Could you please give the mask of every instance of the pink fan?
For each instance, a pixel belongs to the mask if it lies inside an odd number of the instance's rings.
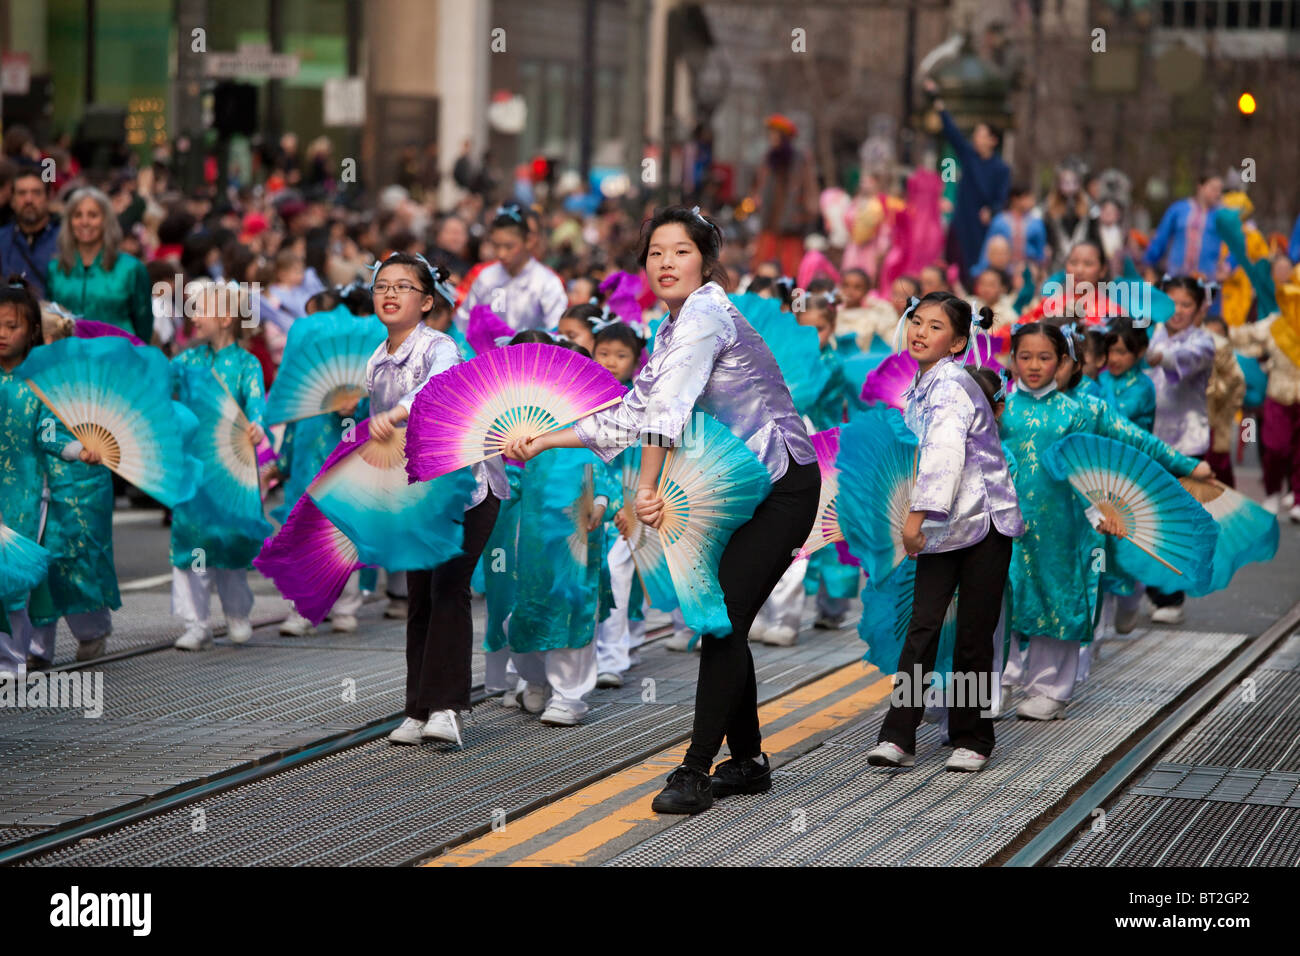
[[[867,374],[860,398],[867,403],[882,402],[901,411],[905,409],[906,403],[904,397],[911,385],[919,368],[918,363],[907,352],[889,355],[877,367]]]
[[[466,329],[466,338],[476,355],[480,355],[499,347],[497,339],[504,338],[508,340],[514,336],[514,330],[494,313],[488,304],[478,304],[471,309]]]
[[[607,295],[607,303],[611,311],[619,317],[621,321],[635,328],[640,326],[642,310],[637,298],[641,290],[642,284],[640,276],[620,271],[616,271],[609,274],[600,284],[599,289]]]
[[[357,559],[357,548],[319,509],[308,495],[303,495],[294,507],[283,527],[265,543],[253,563],[295,607],[300,614],[317,625],[325,618],[343,590],[352,572],[364,567]]]
[[[76,319],[74,323],[74,335],[79,338],[94,338],[111,335],[126,338],[134,345],[140,346],[148,344],[130,332],[108,323],[85,319]]]
[[[509,442],[558,430],[583,417],[621,402],[628,392],[604,367],[577,352],[555,345],[531,343],[495,349],[437,375],[417,394],[411,410],[406,439],[407,471],[410,481],[427,481],[502,453]]]
[[[795,559],[806,558],[823,547],[845,540],[839,524],[837,504],[839,473],[835,460],[839,450],[840,429],[836,427],[811,435],[811,441],[816,452],[821,478],[821,488],[816,519],[808,537]]]

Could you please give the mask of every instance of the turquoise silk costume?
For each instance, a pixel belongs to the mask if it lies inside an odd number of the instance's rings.
[[[195,551],[201,548],[206,568],[246,569],[262,547],[263,540],[235,532],[222,525],[221,518],[226,505],[210,499],[201,486],[194,498],[177,505],[173,512],[171,535],[171,564],[179,568],[190,568],[195,560]],[[182,352],[172,359],[173,395],[182,403],[186,403],[185,369],[214,369],[251,423],[263,426],[264,393],[261,366],[255,357],[237,344],[231,344],[216,352],[208,344],[200,344]]]
[[[587,449],[559,449],[526,462],[518,487],[518,553],[521,558],[516,565],[516,592],[507,632],[510,651],[520,653],[584,647],[594,639],[596,626],[612,604],[605,565],[604,522],[585,535],[576,529],[575,510],[582,493],[585,470],[591,467],[595,500],[605,497],[608,507],[622,498],[604,465]]]
[[[1113,376],[1107,371],[1103,371],[1100,378],[1100,395],[1111,408],[1145,431],[1153,432],[1156,412],[1156,389],[1151,379],[1144,371],[1146,366],[1139,361],[1132,368],[1118,376]]]

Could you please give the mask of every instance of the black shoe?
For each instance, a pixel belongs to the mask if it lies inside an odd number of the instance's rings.
[[[713,803],[710,777],[706,774],[683,764],[668,775],[666,788],[654,798],[651,809],[656,813],[669,814],[693,814],[709,809]]]
[[[749,758],[742,760],[730,759],[721,763],[715,768],[711,777],[711,787],[714,798],[719,799],[734,795],[749,795],[767,792],[771,786],[771,775],[770,762],[765,754],[761,754],[763,762],[760,766]]]
[[[52,660],[48,660],[31,655],[28,655],[26,660],[27,670],[30,672],[49,670],[53,663]]]

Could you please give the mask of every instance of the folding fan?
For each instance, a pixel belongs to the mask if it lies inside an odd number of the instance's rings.
[[[1115,542],[1115,557],[1120,570],[1149,585],[1164,590],[1204,591],[1210,587],[1218,529],[1208,512],[1168,472],[1134,447],[1094,435],[1075,433],[1051,445],[1043,455],[1043,464],[1054,479],[1068,481],[1079,495],[1105,517],[1117,519],[1124,529]]]
[[[266,417],[267,424],[277,424],[341,410],[365,395],[366,368],[370,357],[386,338],[386,330],[375,316],[358,317],[330,312],[301,318],[294,322],[289,332],[282,362],[267,398]]]
[[[869,404],[881,402],[900,411],[905,409],[906,402],[905,395],[912,385],[919,367],[915,359],[905,352],[890,355],[866,375],[860,396],[863,401]]]
[[[640,446],[632,446],[619,455],[623,496],[623,512],[628,531],[626,537],[633,562],[649,604],[662,611],[669,611],[679,606],[659,533],[640,520],[635,511],[635,498],[638,485],[641,459]]]
[[[1218,537],[1214,551],[1211,581],[1205,591],[1189,591],[1195,596],[1225,588],[1236,571],[1247,563],[1271,561],[1276,554],[1279,542],[1279,526],[1276,516],[1248,498],[1218,481],[1183,478],[1178,481],[1204,508],[1218,527]]]
[[[812,434],[811,440],[817,455],[817,460],[821,476],[821,488],[816,519],[807,539],[796,556],[796,560],[807,557],[824,547],[845,539],[839,525],[837,502],[839,487],[839,472],[834,462],[839,450],[840,427]]]
[[[859,636],[867,645],[865,659],[884,674],[891,675],[897,672],[902,650],[911,625],[916,567],[915,562],[908,561],[885,581],[874,586],[868,581],[861,594],[862,613],[859,623]],[[945,614],[942,625],[934,672],[950,674],[955,643],[957,599],[955,595]]]
[[[350,575],[364,566],[359,561],[356,547],[344,533],[329,521],[308,496],[304,494],[294,507],[284,525],[274,536],[265,542],[253,565],[274,584],[279,592],[294,605],[299,614],[318,624],[326,617],[342,592]]]
[[[188,450],[185,433],[194,420],[187,410],[171,400],[169,364],[159,349],[137,348],[118,335],[85,339],[69,338],[34,350],[14,374],[26,380],[36,394],[88,450],[100,453],[103,464],[169,508],[193,496],[203,467]]]
[[[535,482],[550,495],[564,499],[578,492],[562,509],[549,508],[542,510],[542,554],[552,573],[552,594],[569,604],[580,604],[591,591],[591,533],[587,531],[594,510],[594,466],[589,453],[582,449],[559,449],[526,464],[526,481]]]
[[[506,345],[515,333],[513,329],[493,312],[490,306],[482,303],[471,308],[464,336],[476,355],[481,354]]]
[[[869,579],[879,585],[908,557],[902,542],[902,529],[908,515],[916,464],[917,442],[898,411],[876,404],[842,428],[836,464],[839,469],[838,517],[841,530],[854,557],[858,559]]]
[[[50,562],[55,558],[51,552],[0,521],[0,605],[7,598],[25,594],[35,588],[45,579]]]
[[[408,473],[413,481],[426,481],[500,454],[509,442],[563,428],[580,418],[621,402],[627,393],[625,387],[598,363],[572,350],[549,344],[525,344],[488,351],[437,376],[417,394],[410,415],[407,440],[409,447]]]
[[[331,454],[307,491],[321,511],[356,545],[360,561],[394,570],[416,570],[436,567],[460,553],[463,542],[463,514],[477,483],[470,469],[460,469],[436,481],[412,485],[406,480],[406,430],[399,428],[385,441],[369,438],[369,418],[357,425],[352,441],[344,440]]]
[[[272,533],[272,528],[264,518],[259,477],[257,452],[247,433],[249,422],[236,400],[214,369],[185,369],[186,375],[182,391],[185,404],[196,416],[198,423],[192,450],[203,465],[204,481],[193,501],[211,513],[213,528],[234,531],[243,536],[264,539]]]
[[[796,410],[802,414],[815,404],[830,376],[830,369],[819,360],[820,344],[817,332],[810,326],[801,325],[794,314],[783,311],[779,300],[746,293],[730,296],[731,300],[748,322],[761,336],[776,360],[793,400]]]
[[[124,338],[133,345],[142,346],[147,344],[132,333],[109,323],[86,319],[75,319],[73,333],[77,338],[95,338],[105,336],[114,336]]]
[[[694,415],[695,425],[684,443],[668,452],[657,492],[664,500],[663,518],[659,532],[673,584],[687,627],[701,635],[727,636],[732,630],[716,571],[722,554],[735,529],[752,518],[755,510],[770,492],[771,484],[766,469],[740,440],[710,416]]]

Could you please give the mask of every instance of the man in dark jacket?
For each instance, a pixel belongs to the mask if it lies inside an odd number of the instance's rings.
[[[19,170],[14,178],[11,203],[15,218],[10,224],[0,229],[0,273],[4,276],[15,274],[22,275],[32,284],[37,295],[45,299],[49,266],[55,254],[60,225],[57,219],[49,211],[48,185],[35,167]]]

